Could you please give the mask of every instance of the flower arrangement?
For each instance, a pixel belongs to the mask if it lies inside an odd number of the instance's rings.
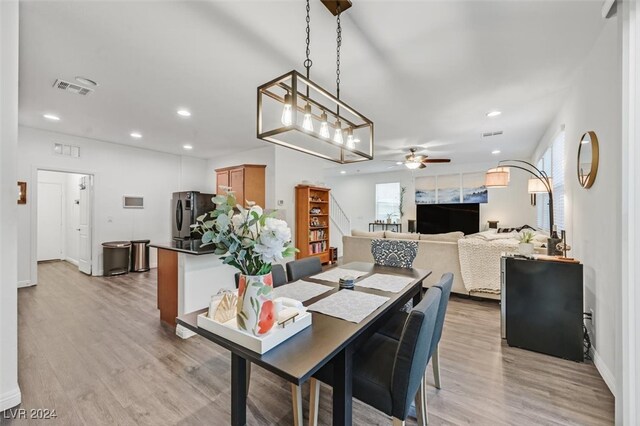
[[[204,246],[215,245],[215,254],[221,255],[223,262],[237,268],[242,274],[250,276],[263,275],[271,272],[272,263],[281,261],[286,257],[294,255],[297,250],[291,243],[291,231],[286,222],[276,218],[271,214],[265,214],[262,208],[250,202],[248,210],[237,203],[234,193],[228,187],[225,195],[216,195],[212,201],[217,205],[215,210],[197,218],[197,224],[192,226],[202,235],[201,240]]]
[[[217,195],[212,200],[216,206],[215,210],[197,218],[197,223],[194,227],[201,235],[202,246],[215,245],[215,254],[220,255],[223,263],[233,266],[241,272],[238,282],[238,297],[236,309],[236,317],[238,328],[252,332],[257,336],[267,334],[274,325],[277,314],[272,298],[273,281],[271,273],[272,263],[280,261],[294,254],[298,250],[291,244],[291,231],[286,222],[264,213],[261,207],[249,202],[248,210],[237,203],[234,193],[227,187],[226,194]]]

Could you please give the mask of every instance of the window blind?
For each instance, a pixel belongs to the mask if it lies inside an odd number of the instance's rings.
[[[565,160],[564,152],[565,134],[564,131],[557,135],[551,146],[544,153],[536,165],[541,170],[545,171],[548,175],[552,177],[552,187],[554,207],[553,211],[554,215],[554,223],[559,231],[565,228],[564,214],[565,176]],[[548,208],[548,194],[537,194],[537,215],[536,224],[538,228],[550,231]]]

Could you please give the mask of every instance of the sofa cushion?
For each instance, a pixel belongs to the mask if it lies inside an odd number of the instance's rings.
[[[464,238],[464,233],[460,231],[455,231],[453,232],[437,234],[420,234],[419,239],[425,241],[439,241],[452,242],[456,242],[460,239]]]
[[[412,240],[418,240],[419,238],[419,234],[415,233],[399,233],[391,231],[385,231],[385,238],[393,239]]]
[[[385,231],[367,232],[368,231],[351,230],[351,235],[355,237],[361,237],[380,238],[385,238]]]

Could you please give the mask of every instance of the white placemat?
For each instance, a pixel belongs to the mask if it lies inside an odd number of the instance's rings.
[[[397,293],[404,289],[408,284],[414,281],[414,278],[410,277],[384,274],[375,274],[355,283],[356,286],[375,289],[395,293]]]
[[[347,269],[336,267],[338,268],[333,268],[314,276],[309,278],[339,283],[339,279],[347,276],[351,276],[357,278],[363,276],[367,274],[367,272],[358,271],[358,270]]]
[[[359,323],[386,302],[390,298],[351,290],[341,290],[324,298],[319,301],[308,306],[308,310],[324,314],[355,323]]]
[[[335,287],[299,280],[298,281],[274,288],[273,293],[274,291],[273,298],[281,297],[285,297],[297,300],[301,302],[311,299],[333,289]]]

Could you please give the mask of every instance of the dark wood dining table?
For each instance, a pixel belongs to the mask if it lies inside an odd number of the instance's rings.
[[[356,270],[366,273],[359,280],[376,273],[411,277],[414,280],[398,293],[388,292],[356,286],[354,290],[340,290],[337,283],[305,277],[305,281],[314,282],[335,287],[333,289],[303,303],[307,306],[338,291],[355,291],[385,296],[390,299],[359,323],[354,323],[312,311],[312,325],[262,355],[197,326],[197,316],[208,309],[204,309],[177,317],[177,323],[207,339],[231,351],[231,425],[236,426],[246,425],[247,373],[247,362],[254,363],[292,383],[299,386],[305,382],[324,365],[331,361],[333,365],[334,376],[333,391],[333,425],[352,425],[352,355],[359,342],[377,331],[391,315],[411,299],[416,304],[422,297],[422,281],[430,275],[431,271],[416,268],[408,269],[382,266],[363,262],[353,262],[339,267]]]

